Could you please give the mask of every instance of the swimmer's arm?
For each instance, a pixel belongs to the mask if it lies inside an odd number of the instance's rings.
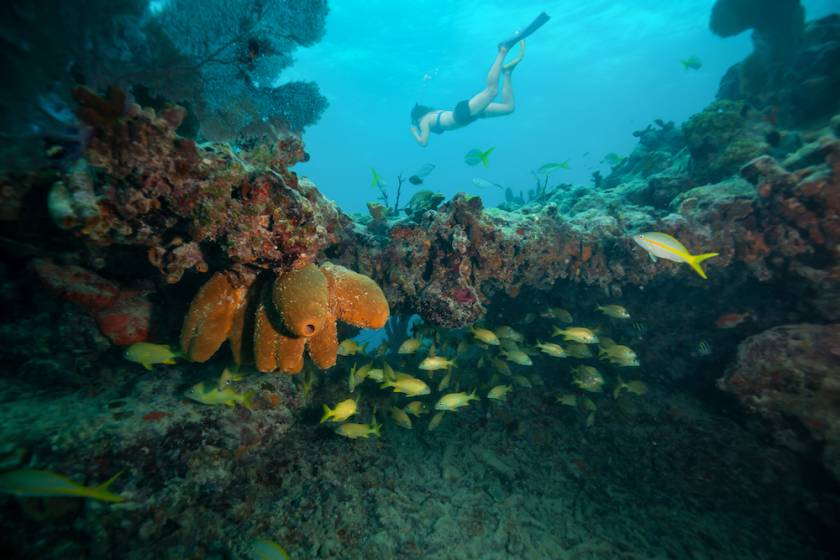
[[[415,139],[422,147],[426,147],[428,143],[429,135],[429,126],[425,122],[421,122],[420,128],[419,128],[411,124],[411,132]]]

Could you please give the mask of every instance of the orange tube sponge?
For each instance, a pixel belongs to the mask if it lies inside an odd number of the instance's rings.
[[[315,365],[320,369],[327,369],[333,366],[336,362],[339,342],[338,344],[336,319],[334,315],[330,315],[327,319],[323,328],[315,335],[308,339],[308,350],[310,357]]]
[[[228,337],[232,327],[237,310],[244,304],[246,288],[234,288],[226,274],[221,272],[213,275],[209,281],[205,283],[193,299],[181,331],[180,342],[183,353],[192,361],[203,362],[208,360]]]
[[[271,321],[265,304],[261,302],[257,307],[254,326],[254,356],[257,369],[262,372],[267,373],[279,370],[285,373],[295,374],[300,372],[303,366],[303,354],[306,338],[295,338],[286,336],[277,331]]]
[[[326,262],[321,268],[330,285],[331,305],[337,319],[358,327],[367,328],[383,328],[389,317],[389,306],[384,294],[379,286],[369,277],[355,272],[341,266]]]
[[[318,333],[324,326],[327,317],[330,313],[329,304],[329,296],[327,280],[318,267],[313,264],[306,264],[305,266],[281,274],[275,281],[272,288],[272,301],[282,323],[282,327],[291,335],[295,337],[311,337]]]

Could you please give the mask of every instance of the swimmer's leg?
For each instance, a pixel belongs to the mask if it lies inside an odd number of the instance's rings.
[[[498,83],[504,61],[505,56],[509,50],[501,47],[487,77],[487,83],[485,89],[480,92],[469,99],[468,104],[471,115],[476,115],[483,112],[498,94]]]
[[[513,113],[515,109],[515,104],[511,79],[512,68],[508,69],[503,70],[501,97],[501,102],[491,102],[485,109],[482,114],[483,117],[495,117],[507,115]]]

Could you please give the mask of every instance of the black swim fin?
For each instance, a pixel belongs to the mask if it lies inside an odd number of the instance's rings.
[[[499,43],[498,47],[501,48],[511,49],[514,45],[532,34],[549,20],[550,18],[545,12],[541,12],[527,27],[519,31],[510,38]]]

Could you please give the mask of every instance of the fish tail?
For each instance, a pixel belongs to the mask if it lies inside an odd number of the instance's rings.
[[[381,424],[378,423],[374,417],[372,420],[370,427],[370,433],[376,436],[377,437],[381,437]]]
[[[719,253],[713,253],[706,253],[697,255],[693,255],[688,259],[686,261],[703,279],[707,279],[707,275],[700,265],[704,261],[708,259],[719,255]]]
[[[91,490],[89,497],[103,501],[114,502],[121,502],[125,500],[125,498],[109,491],[109,488],[113,483],[124,471],[119,471],[117,474],[98,486],[89,490]]]
[[[323,424],[326,421],[332,416],[332,412],[329,407],[325,404],[321,405],[323,406],[324,413],[319,423],[319,424]]]
[[[243,394],[242,406],[249,410],[253,410],[253,404],[254,406],[253,400],[256,395],[256,391],[250,390]]]

